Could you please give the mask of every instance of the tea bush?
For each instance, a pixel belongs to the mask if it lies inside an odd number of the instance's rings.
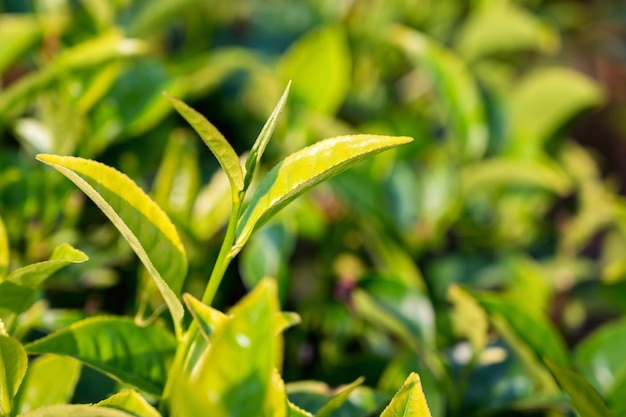
[[[593,47],[603,39],[619,51],[619,40],[593,17],[613,15],[616,27],[623,27],[624,8],[611,2],[581,2],[413,0],[380,2],[274,1],[37,1],[0,1],[0,218],[0,416],[87,415],[434,416],[527,414],[600,416],[624,414],[624,322],[626,225],[620,187],[606,177],[601,157],[570,137],[580,115],[603,109],[612,129],[620,129],[617,87],[605,91],[578,58],[590,55],[606,68],[612,50]]]

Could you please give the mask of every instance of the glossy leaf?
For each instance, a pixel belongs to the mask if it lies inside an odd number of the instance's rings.
[[[6,281],[14,283],[27,288],[36,289],[47,279],[54,273],[60,269],[72,263],[82,263],[89,259],[86,254],[78,250],[67,244],[62,244],[54,249],[49,260],[33,264],[14,270],[7,276]]]
[[[231,145],[215,126],[210,123],[205,117],[190,107],[180,100],[165,94],[164,94],[181,116],[183,116],[199,135],[215,156],[225,172],[229,179],[233,192],[238,193],[244,189],[244,181],[243,172],[237,155]]]
[[[344,387],[341,388],[333,397],[320,408],[315,415],[315,417],[330,417],[345,403],[352,392],[363,383],[365,379],[363,377],[359,377],[358,379]]]
[[[0,216],[0,282],[4,279],[8,270],[9,260],[9,244],[5,226]]]
[[[255,141],[245,163],[245,170],[244,189],[247,189],[251,182],[256,169],[274,131],[278,123],[281,114],[285,106],[291,85],[291,81],[290,81],[269,118],[264,125],[259,135]]]
[[[50,353],[71,356],[123,382],[155,395],[160,395],[167,377],[171,360],[176,347],[175,341],[171,334],[157,326],[139,327],[131,319],[119,317],[97,317],[83,320],[59,331],[26,345],[27,351],[32,354]]]
[[[16,398],[17,408],[18,412],[22,413],[42,407],[58,404],[63,404],[68,403],[71,399],[77,382],[80,375],[81,365],[79,361],[70,357],[53,355],[41,355],[30,362],[26,375]],[[54,374],[54,378],[49,377]]]
[[[323,27],[311,31],[291,45],[279,63],[279,72],[284,80],[293,80],[292,93],[294,97],[304,103],[307,109],[324,114],[335,114],[349,90],[351,64],[350,59],[350,54],[344,33],[337,27]]]
[[[70,416],[75,417],[137,417],[132,414],[117,410],[87,405],[74,405],[57,405],[45,407],[22,414],[18,417],[66,417]]]
[[[184,294],[183,299],[188,309],[198,324],[200,329],[207,340],[210,338],[216,328],[228,320],[228,316],[220,311],[204,304],[199,300],[189,294]]]
[[[419,376],[415,373],[411,373],[401,388],[394,396],[389,404],[382,413],[380,417],[431,417],[431,415],[425,397],[423,393]]]
[[[53,167],[67,177],[92,199],[123,235],[147,269],[157,285],[170,310],[178,334],[180,330],[180,323],[184,314],[182,304],[178,298],[187,272],[187,260],[184,248],[174,226],[164,212],[127,176],[112,168],[97,162],[80,158],[49,155],[37,155],[39,160]]]
[[[369,135],[352,135],[336,137],[324,140],[290,155],[272,169],[262,180],[254,192],[247,208],[242,215],[239,221],[235,247],[239,249],[243,246],[253,232],[278,211],[299,195],[325,180],[335,175],[368,156],[396,146],[410,142],[412,138]]]
[[[612,415],[603,399],[593,387],[578,373],[547,358],[546,363],[560,385],[569,396],[575,409],[581,417],[611,417]]]
[[[131,414],[136,417],[161,417],[161,414],[153,407],[136,391],[125,389],[97,403],[96,406],[120,410]]]
[[[487,147],[488,133],[484,106],[476,83],[465,63],[456,55],[452,51],[445,48],[432,39],[414,30],[397,25],[391,32],[393,41],[403,49],[408,56],[428,74],[438,94],[442,98],[441,102],[445,107],[454,130],[454,135],[459,144],[460,155],[466,159],[475,159],[483,155]]]
[[[13,399],[18,390],[26,372],[27,366],[27,356],[23,346],[16,340],[5,335],[0,335],[0,416],[11,416]]]
[[[278,310],[278,301],[274,282],[268,279],[263,281],[228,312],[231,317],[216,329],[211,338],[211,344],[191,374],[188,379],[181,376],[183,383],[175,386],[172,397],[172,407],[182,416],[184,411],[203,410],[203,414],[218,417],[231,417],[256,415],[265,403],[272,378],[275,350],[277,346],[275,332],[276,328],[274,317]]]

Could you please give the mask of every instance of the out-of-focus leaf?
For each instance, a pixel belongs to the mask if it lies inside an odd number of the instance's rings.
[[[186,305],[193,317],[198,323],[203,334],[208,340],[218,326],[224,323],[228,320],[228,316],[218,310],[206,305],[196,298],[189,294],[184,294],[183,299]]]
[[[51,353],[73,357],[121,381],[135,386],[154,395],[161,395],[168,373],[170,363],[176,347],[175,338],[163,329],[155,326],[139,327],[131,319],[119,317],[98,317],[84,320],[29,344],[25,347],[30,354]]]
[[[337,392],[319,409],[315,415],[315,417],[330,417],[345,403],[352,392],[364,382],[364,377],[359,377],[359,378],[342,388]]]
[[[10,42],[4,42],[2,48],[0,48],[0,74],[18,57],[36,43],[40,37],[42,29],[36,17],[32,15],[20,15],[4,14],[0,16],[0,39],[10,39]]]
[[[153,407],[139,394],[135,391],[125,389],[97,403],[96,406],[120,410],[131,414],[136,417],[161,417],[161,414]]]
[[[18,390],[26,372],[28,359],[23,346],[18,341],[3,334],[0,334],[0,415],[5,416],[12,416],[12,411],[13,399]]]
[[[22,385],[16,397],[17,411],[22,413],[42,407],[58,404],[67,404],[72,397],[77,382],[80,375],[81,365],[79,361],[70,357],[53,355],[42,355],[34,359],[30,363]]]
[[[263,406],[263,417],[288,417],[288,413],[287,396],[284,382],[278,370],[274,369],[272,373],[272,379]]]
[[[283,56],[279,65],[279,73],[285,81],[293,80],[292,93],[296,100],[300,100],[309,109],[315,112],[327,114],[334,114],[342,103],[347,93],[349,87],[351,66],[349,49],[343,31],[337,27],[322,27],[314,30],[306,34],[294,43]]]
[[[69,416],[76,417],[137,417],[132,414],[117,410],[87,405],[79,405],[74,404],[70,405],[56,405],[45,407],[25,413],[20,415],[20,417],[65,417]]]
[[[581,417],[611,417],[612,415],[603,399],[593,387],[580,375],[574,371],[564,366],[558,364],[547,357],[546,363],[560,385],[569,396],[575,409]]]
[[[465,159],[475,159],[483,155],[487,147],[488,133],[484,106],[475,81],[465,63],[451,51],[446,49],[435,41],[420,33],[408,28],[397,26],[391,32],[393,41],[402,48],[409,57],[418,65],[425,70],[442,100],[442,105],[446,107],[447,115],[454,129],[455,143],[457,143],[456,152]]]
[[[215,156],[227,175],[231,184],[234,195],[236,195],[244,189],[244,181],[243,172],[239,160],[239,158],[230,144],[222,134],[202,115],[190,107],[180,100],[166,94],[165,95],[174,107],[187,121],[196,131]]]
[[[551,53],[557,50],[559,43],[558,35],[548,26],[541,22],[534,16],[526,12],[521,8],[509,2],[502,2],[503,4],[492,4],[488,7],[479,8],[466,20],[457,38],[457,48],[463,56],[472,61],[491,54],[529,50],[536,50],[546,53]]]
[[[49,260],[33,264],[14,270],[6,277],[6,281],[12,282],[19,285],[33,289],[37,288],[54,273],[60,269],[72,263],[82,263],[89,259],[86,254],[78,250],[67,244],[62,244],[54,249]]]
[[[264,125],[259,135],[255,141],[245,163],[245,170],[244,189],[247,189],[251,182],[256,169],[274,131],[287,100],[291,83],[290,81],[269,118]]]
[[[333,389],[324,383],[315,381],[299,381],[287,384],[287,391],[290,404],[302,410],[307,410],[304,415],[314,414],[320,412],[336,395],[340,395],[341,391],[347,387]],[[332,415],[340,416],[355,417],[371,414],[375,410],[379,410],[387,402],[389,397],[378,393],[372,389],[362,386],[358,386],[353,388],[346,398],[338,398],[342,402]],[[301,414],[294,414],[298,416]]]
[[[382,413],[380,417],[431,417],[431,415],[424,394],[422,390],[420,378],[416,373],[411,373],[403,385],[393,398],[389,404]]]
[[[178,298],[187,272],[187,260],[184,248],[174,226],[164,212],[127,176],[112,168],[97,162],[80,158],[51,155],[38,155],[37,159],[55,168],[78,186],[83,192],[89,196],[118,229],[128,242],[151,275],[170,309],[177,333],[180,334],[180,325],[184,312],[181,302]]]
[[[4,224],[0,216],[0,281],[3,280],[8,270],[9,260],[9,245],[8,238]]]
[[[194,410],[204,409],[203,413],[216,417],[232,417],[257,415],[265,403],[271,385],[276,342],[276,334],[275,315],[278,311],[278,302],[275,283],[269,279],[263,281],[229,311],[230,317],[216,329],[211,338],[211,344],[190,375],[181,377],[183,384],[175,384],[172,397],[172,407],[182,415],[184,409],[191,410],[186,402],[190,402]]]
[[[448,290],[448,298],[453,305],[453,323],[457,332],[467,337],[472,347],[474,356],[480,354],[487,344],[489,327],[488,318],[485,312],[475,299],[468,294],[467,292],[457,285],[451,285]]]
[[[232,203],[230,185],[228,178],[223,170],[218,170],[212,177],[207,185],[200,190],[192,209],[190,222],[191,224],[191,231],[200,239],[207,240],[214,236],[227,222],[231,209]]]
[[[535,155],[551,136],[568,121],[585,109],[599,105],[603,99],[603,93],[599,86],[582,74],[566,68],[558,67],[547,67],[534,70],[517,84],[514,90],[510,94],[509,101],[511,116],[511,131],[512,140],[510,144],[513,153],[530,154]]]
[[[288,417],[314,417],[313,414],[309,413],[308,411],[302,409],[290,402],[288,402]]]
[[[371,155],[396,146],[410,142],[412,138],[369,135],[353,135],[326,139],[290,155],[272,169],[262,180],[255,191],[247,208],[239,220],[235,247],[241,249],[252,233],[278,211],[303,192],[346,169],[355,163]]]

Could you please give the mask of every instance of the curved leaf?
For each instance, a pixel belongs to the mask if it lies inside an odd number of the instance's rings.
[[[81,158],[39,154],[37,159],[55,168],[73,182],[92,199],[117,228],[133,249],[153,278],[170,310],[178,335],[180,331],[180,323],[184,314],[182,304],[178,298],[187,272],[187,260],[184,248],[175,228],[165,213],[127,176],[112,168],[94,161]]]
[[[130,413],[136,417],[161,417],[161,414],[144,399],[140,394],[133,390],[125,389],[97,403],[96,406],[101,407],[105,407],[119,410]]]
[[[102,407],[98,407],[87,405],[56,405],[52,406],[40,408],[24,414],[20,414],[19,417],[66,417],[70,416],[75,417],[134,417],[133,415],[122,411]]]
[[[14,270],[7,276],[6,281],[12,282],[19,285],[33,289],[37,288],[54,273],[60,269],[72,263],[82,263],[89,259],[87,255],[81,251],[67,244],[62,244],[54,249],[49,260],[33,264]]]
[[[255,191],[247,208],[240,218],[238,225],[237,238],[235,246],[236,250],[241,249],[252,233],[283,207],[299,195],[325,180],[335,175],[368,156],[396,146],[410,142],[413,138],[370,135],[347,135],[323,140],[290,155],[272,169],[262,180]]]
[[[27,356],[23,346],[15,339],[0,334],[0,415],[5,416],[12,416],[12,406],[13,398],[16,394],[26,372],[27,366]]]
[[[139,327],[130,318],[114,317],[98,317],[83,320],[43,338],[26,345],[27,352],[33,354],[50,353],[71,356],[123,382],[134,385],[138,388],[155,395],[161,395],[176,346],[175,340],[170,333],[156,326]]]
[[[80,362],[70,357],[54,355],[42,355],[32,361],[29,365],[26,375],[16,398],[17,410],[22,413],[42,407],[58,404],[66,404],[71,398],[80,374],[81,366]],[[49,377],[54,374],[54,378]]]
[[[431,417],[431,415],[422,388],[419,376],[415,373],[411,373],[399,391],[395,394],[390,403],[383,411],[380,417]]]
[[[164,93],[164,96],[169,100],[180,115],[184,117],[187,121],[196,131],[215,156],[219,163],[222,167],[229,179],[234,193],[238,193],[244,189],[244,182],[243,171],[240,164],[238,156],[230,144],[214,125],[209,122],[204,116],[178,99]]]

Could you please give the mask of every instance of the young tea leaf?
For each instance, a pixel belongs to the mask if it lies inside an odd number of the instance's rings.
[[[70,405],[56,405],[37,409],[24,414],[20,414],[19,417],[90,417],[137,417],[133,414],[127,413],[119,410],[111,409],[104,407],[99,407],[88,405],[81,405],[74,404]]]
[[[315,415],[315,417],[330,417],[345,403],[352,392],[364,382],[365,378],[364,377],[360,377],[348,385],[339,390],[328,402],[321,407]]]
[[[278,211],[299,195],[325,180],[337,174],[369,156],[387,149],[403,144],[411,142],[413,138],[370,135],[350,135],[326,139],[290,155],[277,165],[264,177],[255,191],[247,208],[239,220],[235,250],[240,250],[253,232]]]
[[[112,168],[97,162],[80,158],[39,154],[37,159],[55,168],[73,182],[86,194],[90,197],[118,229],[133,249],[153,278],[170,310],[178,335],[180,331],[180,323],[184,314],[183,306],[178,298],[187,272],[187,260],[184,248],[174,226],[164,212],[127,176]]]
[[[0,336],[0,416],[12,416],[12,406],[13,398],[16,394],[26,372],[27,366],[27,356],[23,346],[15,339],[5,336]]]
[[[180,115],[184,117],[187,121],[196,131],[215,156],[229,178],[233,192],[238,193],[244,189],[244,181],[243,172],[237,155],[230,144],[214,125],[211,124],[205,117],[195,110],[188,106],[180,100],[164,93],[164,96],[169,100]]]
[[[382,413],[380,417],[431,417],[431,415],[422,388],[419,376],[415,373],[411,373],[401,388],[394,396],[389,404]]]
[[[251,182],[256,168],[276,127],[280,116],[286,103],[291,84],[291,80],[287,86],[275,108],[263,127],[259,135],[255,141],[251,150],[246,160],[245,165],[246,170],[244,182],[244,189],[247,189]]]
[[[32,354],[52,353],[71,356],[121,381],[132,385],[151,394],[158,395],[162,392],[176,346],[175,340],[170,333],[156,326],[139,327],[130,318],[116,317],[98,317],[83,320],[43,338],[26,345],[26,351]]]
[[[228,316],[218,310],[206,305],[196,298],[189,294],[184,294],[183,299],[194,320],[196,320],[203,335],[207,340],[210,338],[217,326],[225,322],[228,318]]]
[[[278,370],[274,368],[272,375],[271,383],[270,383],[263,407],[263,417],[287,417],[288,408],[287,403],[287,396],[285,388],[285,384]]]
[[[67,244],[63,244],[55,248],[49,260],[33,264],[14,270],[7,276],[6,281],[12,282],[19,285],[33,289],[37,289],[40,285],[54,273],[60,269],[72,263],[82,263],[89,259],[87,255],[81,251],[74,248]]]
[[[313,414],[312,414],[307,411],[300,408],[294,404],[290,402],[288,402],[288,417],[314,417]]]
[[[140,394],[133,390],[125,389],[97,403],[96,406],[101,407],[105,407],[119,410],[130,413],[136,417],[161,417],[161,414],[144,399]]]

